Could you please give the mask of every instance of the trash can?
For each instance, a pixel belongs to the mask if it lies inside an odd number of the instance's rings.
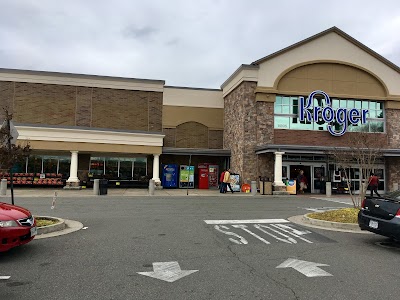
[[[272,195],[272,182],[269,181],[269,178],[260,176],[260,194],[263,195]]]
[[[99,195],[107,195],[108,191],[108,180],[106,179],[100,179],[99,182]]]

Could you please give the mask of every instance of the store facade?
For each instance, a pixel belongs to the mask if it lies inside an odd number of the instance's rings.
[[[58,73],[1,69],[0,74],[0,102],[13,116],[13,120],[19,133],[18,142],[22,144],[29,142],[33,153],[27,160],[14,166],[13,172],[17,174],[16,184],[58,185],[58,178],[62,178],[63,184],[69,187],[77,187],[84,183],[89,185],[94,178],[106,178],[112,180],[117,184],[129,183],[131,186],[148,184],[148,178],[154,173],[157,181],[159,170],[159,157],[162,152],[164,134],[162,132],[162,108],[164,81],[120,78]],[[2,169],[2,174],[6,176],[6,171]]]
[[[247,65],[242,65],[222,84],[221,89],[207,89],[166,86],[164,80],[153,80],[0,69],[0,104],[11,112],[18,131],[20,143],[29,142],[33,150],[30,158],[14,167],[13,171],[22,177],[38,179],[63,179],[66,185],[71,187],[90,182],[95,178],[107,178],[115,186],[147,186],[149,179],[154,179],[159,186],[163,178],[163,166],[193,166],[194,187],[198,187],[200,170],[210,165],[213,173],[229,167],[239,175],[242,184],[263,178],[273,182],[275,190],[284,189],[284,179],[294,179],[302,169],[309,182],[307,192],[318,193],[322,191],[321,178],[340,182],[339,166],[326,155],[327,150],[348,146],[346,137],[367,131],[382,147],[383,153],[373,168],[380,178],[380,191],[394,190],[400,181],[400,68],[337,28],[334,27]],[[348,172],[356,190],[361,183],[359,165],[349,166]]]
[[[285,189],[282,179],[296,179],[299,171],[303,170],[308,180],[308,192],[319,193],[322,189],[320,180],[330,174],[329,181],[340,181],[339,166],[327,156],[327,151],[339,148],[348,149],[346,136],[366,131],[376,140],[381,142],[382,154],[374,166],[374,170],[380,177],[380,190],[391,190],[397,187],[400,180],[399,171],[400,153],[399,149],[400,85],[400,68],[396,66],[337,28],[331,28],[312,37],[254,62],[250,65],[242,65],[222,86],[225,106],[224,143],[232,152],[231,162],[232,168],[240,170],[245,180],[249,181],[261,176],[272,180],[276,190]],[[356,191],[360,184],[360,170],[358,165],[354,165],[348,170]]]

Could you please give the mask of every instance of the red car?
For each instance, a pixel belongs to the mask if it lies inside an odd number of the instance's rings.
[[[27,209],[17,206],[1,202],[0,203],[0,252],[6,251],[14,247],[22,245],[27,243],[33,240],[37,233],[36,221],[32,215]]]

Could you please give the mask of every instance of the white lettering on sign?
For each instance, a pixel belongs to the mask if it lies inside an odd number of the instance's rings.
[[[245,231],[243,232],[261,241],[265,244],[271,244],[270,238],[274,239],[277,242],[281,242],[289,244],[297,244],[299,240],[308,243],[314,243],[302,236],[312,233],[311,231],[305,230],[299,230],[290,226],[289,221],[282,219],[262,219],[263,223],[252,223],[256,220],[205,220],[206,224],[216,224],[214,227],[217,231],[229,236],[229,241],[230,241],[238,245],[245,245],[249,244],[248,239],[244,238],[243,233],[238,233],[238,230]],[[272,221],[279,221],[276,223],[270,222]],[[220,223],[224,224],[226,225],[221,225]],[[245,225],[250,224],[252,225]]]
[[[254,233],[249,230],[246,225],[232,225],[232,227],[237,228],[239,228],[247,232],[251,235],[255,237],[266,244],[270,244],[271,243],[267,241],[261,237]]]
[[[319,90],[311,92],[307,99],[301,96],[299,98],[299,109],[298,113],[300,122],[304,122],[306,120],[309,122],[317,122],[321,119],[328,124],[327,128],[330,133],[335,136],[342,136],[346,132],[348,124],[357,125],[361,120],[361,124],[365,124],[366,122],[367,115],[369,111],[368,109],[360,109],[352,108],[353,109],[342,108],[334,109],[330,106],[332,105],[330,97],[323,91]],[[323,96],[325,104],[325,107],[313,106],[314,98],[317,95]],[[334,128],[334,122],[342,126],[342,131],[336,132]]]
[[[230,241],[236,244],[248,244],[247,240],[241,236],[235,233],[229,231],[225,231],[221,229],[229,230],[229,227],[222,225],[215,225],[214,229],[215,228],[218,231],[224,233],[224,234],[237,237],[240,240],[236,240],[232,238],[229,238]]]

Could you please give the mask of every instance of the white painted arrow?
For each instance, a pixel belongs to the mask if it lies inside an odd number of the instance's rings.
[[[169,282],[173,282],[177,280],[193,273],[197,272],[199,270],[184,270],[182,271],[178,263],[179,262],[174,261],[172,262],[157,262],[153,263],[153,268],[154,272],[136,272],[139,274],[151,277]]]
[[[292,268],[298,271],[308,277],[315,277],[330,276],[334,276],[318,267],[320,266],[330,266],[326,264],[325,264],[310,262],[301,260],[293,259],[290,258],[275,268]]]
[[[0,276],[0,280],[6,280],[10,278],[10,276]]]

